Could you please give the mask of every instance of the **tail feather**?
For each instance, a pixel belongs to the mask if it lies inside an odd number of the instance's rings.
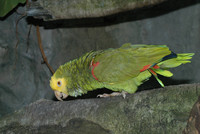
[[[159,68],[166,69],[173,68],[181,65],[182,64],[190,63],[191,61],[188,60],[191,59],[194,54],[195,53],[184,53],[182,54],[177,54],[177,57],[175,58],[169,59],[158,63],[157,65],[161,67]]]
[[[173,73],[169,72],[171,71],[160,69],[153,69],[152,67],[152,70],[156,73],[166,77],[170,77],[173,76]]]
[[[194,54],[195,53],[185,53],[181,54],[177,54],[177,57],[173,57],[172,56],[174,55],[170,54],[169,56],[166,56],[165,60],[163,59],[156,65],[160,67],[158,68],[154,68],[152,67],[149,69],[148,70],[156,79],[163,88],[164,86],[164,85],[160,79],[158,78],[157,74],[159,74],[166,77],[170,77],[173,76],[173,72],[172,74],[168,69],[176,67],[182,64],[190,63],[192,61],[189,61],[192,57]],[[169,57],[170,56],[172,57],[170,60]]]
[[[156,73],[153,69],[148,69],[148,70],[156,79],[163,88],[164,86],[163,82],[159,79]]]

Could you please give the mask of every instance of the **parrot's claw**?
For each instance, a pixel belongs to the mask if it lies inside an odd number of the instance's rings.
[[[55,95],[58,100],[63,101],[63,99],[65,99],[69,96],[63,93],[58,91],[54,91]]]
[[[110,94],[106,94],[106,93],[98,95],[96,96],[102,98],[103,98],[117,96],[122,96],[125,100],[127,92],[123,91],[121,92],[114,92]]]

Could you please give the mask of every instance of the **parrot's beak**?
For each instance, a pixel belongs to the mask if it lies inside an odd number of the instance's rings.
[[[64,101],[62,100],[67,98],[69,96],[63,93],[58,91],[54,91],[54,93],[57,99],[61,101]]]

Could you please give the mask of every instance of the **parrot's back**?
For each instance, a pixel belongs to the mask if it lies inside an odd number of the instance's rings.
[[[92,63],[93,67],[91,72],[93,76],[96,80],[105,84],[105,87],[110,88],[116,91],[120,91],[125,90],[130,93],[134,93],[139,85],[140,85],[152,75],[154,75],[162,87],[164,85],[161,80],[157,78],[157,73],[170,78],[173,74],[167,69],[178,66],[182,64],[190,62],[189,60],[193,54],[189,53],[190,54],[176,54],[170,51],[166,45],[132,45],[128,43],[117,49],[111,49],[103,51],[97,55],[94,56]]]
[[[121,47],[122,48],[114,49],[110,49],[106,51],[104,51],[94,57],[94,59],[93,63],[98,63],[98,66],[95,67],[94,72],[95,76],[97,76],[98,80],[102,82],[111,83],[115,83],[124,81],[135,77],[139,75],[141,69],[146,65],[158,63],[161,59],[167,55],[171,54],[171,51],[166,46],[162,45],[163,46],[149,45],[132,45],[126,44]]]

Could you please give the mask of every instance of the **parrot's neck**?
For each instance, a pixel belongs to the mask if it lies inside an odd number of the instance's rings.
[[[82,96],[80,95],[85,94],[89,91],[91,91],[99,88],[103,88],[104,86],[92,76],[90,66],[93,57],[93,53],[91,52],[92,53],[87,53],[87,54],[78,59],[76,59],[70,62],[71,63],[66,63],[66,70],[70,71],[70,78],[71,78],[69,83],[71,84],[67,86],[68,91],[68,95],[76,97],[77,96]]]

